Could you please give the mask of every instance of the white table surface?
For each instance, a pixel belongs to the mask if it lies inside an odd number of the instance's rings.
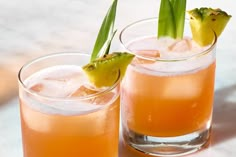
[[[21,137],[17,91],[17,73],[22,64],[31,59],[41,55],[55,52],[68,51],[77,51],[89,53],[92,49],[98,30],[104,15],[112,1],[110,0],[50,0],[40,0],[36,1],[28,0],[0,0],[0,157],[22,157]],[[218,42],[217,49],[217,66],[215,96],[212,137],[210,146],[203,150],[188,156],[195,157],[236,157],[236,65],[236,42],[233,37],[236,37],[236,12],[234,0],[188,0],[187,9],[204,6],[224,9],[233,16],[227,27]],[[156,16],[158,12],[159,0],[119,0],[116,27],[120,30],[127,24],[136,20]],[[121,145],[119,157],[135,157],[144,156],[136,152],[132,151]],[[116,35],[112,48],[114,51],[120,46]]]

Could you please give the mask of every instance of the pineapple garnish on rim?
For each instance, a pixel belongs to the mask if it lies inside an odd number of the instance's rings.
[[[210,44],[211,44],[214,39],[214,33],[209,33],[214,31],[217,37],[219,37],[220,36],[231,17],[231,15],[229,15],[224,11],[223,11],[220,9],[215,9],[203,7],[201,8],[196,8],[186,12],[190,15],[190,25],[192,33],[193,39],[196,42],[201,46],[206,46]]]
[[[133,59],[134,55],[124,52],[125,53],[118,52],[114,52],[111,54],[105,55],[102,57],[98,58],[90,63],[84,66],[83,69],[89,78],[90,80],[96,87],[111,86],[116,82],[118,78],[122,78],[124,76],[126,69],[128,65],[131,61]]]
[[[109,53],[111,43],[114,36],[116,32],[116,30],[114,30],[114,26],[116,13],[117,1],[119,0],[113,0],[113,2],[104,19],[97,37],[91,57],[90,61],[91,62],[86,65],[82,67],[88,78],[92,84],[99,88],[101,87],[112,86],[117,80],[118,79],[123,77],[125,73],[126,69],[128,65],[132,60],[134,56],[135,55],[124,52],[114,52],[110,54]]]
[[[190,17],[190,24],[192,35],[193,40],[201,46],[206,46],[212,43],[215,36],[219,37],[220,36],[231,17],[231,16],[224,11],[220,9],[215,9],[203,7],[201,8],[197,8],[187,11]],[[186,6],[187,0],[161,0],[159,12],[158,27],[158,31],[157,36],[158,38],[163,37],[170,37],[176,39],[182,39],[184,30],[184,23],[186,10]]]

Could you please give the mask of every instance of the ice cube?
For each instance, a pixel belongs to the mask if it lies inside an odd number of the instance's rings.
[[[39,93],[40,92],[43,90],[43,84],[39,83],[37,84],[36,84],[30,87],[30,90],[32,90]]]
[[[178,40],[174,43],[172,44],[168,47],[169,51],[174,52],[186,52],[191,50],[192,48],[192,42],[190,38],[185,38],[181,40]]]
[[[73,93],[82,85],[88,82],[88,80],[80,66],[55,66],[55,67],[51,67],[43,70],[36,73],[31,77],[25,81],[25,83],[29,88],[30,89],[36,92],[41,95],[50,97],[65,98],[72,94]]]
[[[202,91],[202,84],[204,80],[203,77],[199,76],[195,76],[197,75],[190,77],[192,76],[187,77],[184,75],[182,76],[178,76],[170,77],[167,79],[166,79],[163,90],[163,97],[168,99],[172,99],[176,100],[181,99],[193,99],[198,98]]]
[[[160,54],[159,50],[139,50],[135,53],[142,56],[156,58],[160,57]]]
[[[111,92],[108,93],[99,95],[99,96],[94,98],[94,99],[91,100],[92,104],[101,105],[105,105],[113,99],[115,95],[115,93]]]
[[[67,87],[66,86],[67,83],[66,82],[62,82],[53,80],[40,80],[40,83],[34,86],[34,89],[38,91],[37,92],[41,95],[52,97],[65,97],[69,92]]]
[[[87,85],[88,86],[85,85],[83,85],[81,86],[70,95],[72,97],[79,97],[86,96],[97,93],[98,91],[93,88],[91,88]]]
[[[63,98],[68,97],[68,95],[70,95],[76,91],[78,87],[80,87],[82,83],[84,83],[83,78],[79,78],[81,77],[74,75],[76,76],[69,76],[56,78],[50,77],[40,77],[31,84],[33,85],[29,88],[32,90],[40,94],[40,95],[52,97]]]
[[[133,60],[134,63],[137,64],[151,64],[155,63],[155,59],[158,58],[160,58],[160,54],[159,50],[140,50],[136,52],[136,54],[142,56],[140,57],[135,57]],[[150,60],[146,59],[145,60],[145,56],[146,58],[150,58]]]
[[[80,97],[87,96],[98,93],[106,89],[96,89],[95,87],[88,85],[82,85],[84,86],[80,86],[75,92],[70,95],[70,97]],[[104,105],[110,101],[114,96],[114,93],[112,92],[105,93],[107,92],[103,93],[101,93],[97,95],[95,95],[88,99],[86,101],[91,104],[98,105]]]

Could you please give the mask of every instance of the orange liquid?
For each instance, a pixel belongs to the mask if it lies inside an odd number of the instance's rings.
[[[23,139],[24,157],[118,157],[118,144],[119,122],[119,98],[111,105],[106,108],[90,113],[86,114],[69,116],[61,115],[55,115],[43,113],[35,110],[28,106],[25,101],[21,99],[21,113],[22,133]]]
[[[195,72],[171,76],[161,76],[142,73],[133,69],[136,67],[128,67],[125,78],[122,83],[122,108],[123,124],[128,126],[127,127],[131,130],[137,133],[151,136],[166,137],[170,137],[184,135],[204,128],[211,119],[214,91],[215,63],[214,61],[213,63],[203,69]]]

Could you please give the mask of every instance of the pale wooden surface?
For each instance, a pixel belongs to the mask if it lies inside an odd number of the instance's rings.
[[[21,137],[17,93],[17,73],[20,67],[27,61],[41,55],[55,52],[70,51],[90,52],[92,48],[99,27],[102,19],[112,0],[58,0],[54,1],[44,0],[37,1],[27,0],[0,0],[0,157],[22,157]],[[229,12],[233,16],[227,28],[219,40],[217,48],[217,71],[216,80],[215,103],[213,125],[212,143],[210,147],[194,154],[189,156],[196,157],[206,157],[210,156],[219,157],[231,157],[236,156],[236,125],[235,121],[236,117],[236,66],[235,62],[236,58],[236,46],[234,38],[236,37],[236,18],[235,0],[229,0],[225,1],[219,0],[200,0],[196,1],[192,0],[188,0],[188,9],[201,6],[210,6],[214,8],[219,7]],[[119,31],[127,24],[136,20],[148,17],[153,17],[157,16],[159,0],[119,0],[118,16],[116,24]],[[122,146],[120,148],[120,157],[141,157],[142,155]],[[116,36],[112,49],[116,50],[120,47]]]

